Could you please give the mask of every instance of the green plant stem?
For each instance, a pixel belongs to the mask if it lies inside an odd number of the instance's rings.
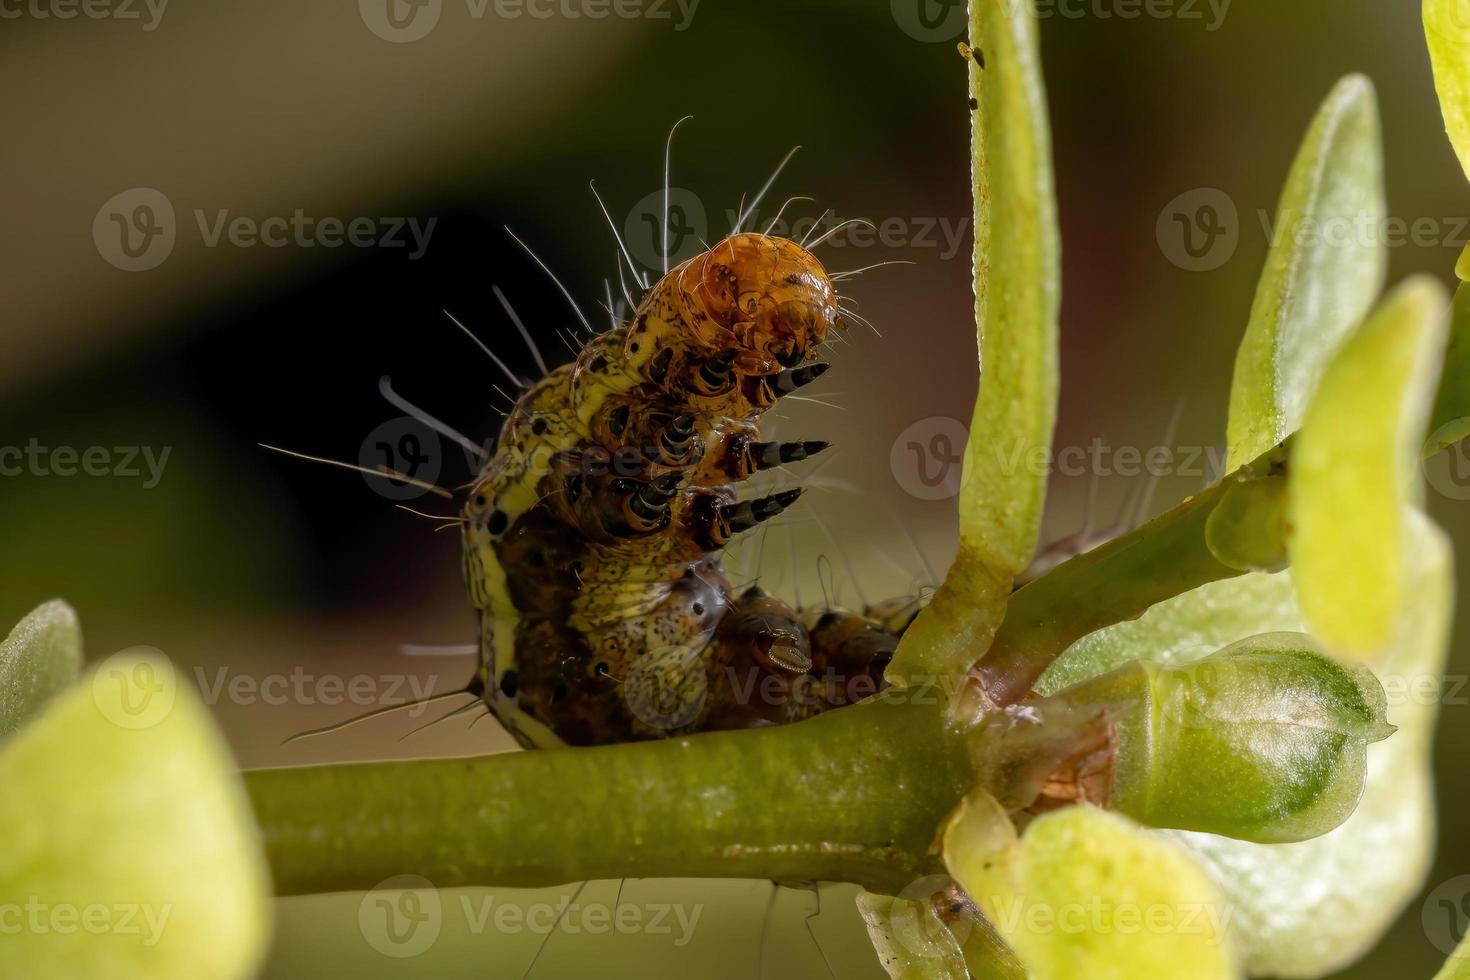
[[[1013,594],[993,643],[975,667],[989,702],[1003,706],[1023,699],[1052,662],[1077,639],[1104,627],[1138,617],[1152,605],[1210,582],[1242,574],[1249,569],[1221,560],[1218,535],[1213,549],[1206,533],[1211,516],[1235,487],[1250,480],[1284,481],[1285,445],[1275,447],[1215,485],[1134,530],[1061,564]],[[1251,520],[1233,521],[1228,533],[1244,538],[1282,534],[1279,507],[1283,506],[1284,495],[1277,495],[1264,513],[1249,515]],[[1279,550],[1269,542],[1241,541],[1231,551],[1245,553]]]
[[[742,877],[846,881],[889,894],[940,866],[930,847],[943,818],[978,781],[962,728],[950,722],[946,698],[931,686],[914,686],[795,725],[640,743],[455,759],[306,767],[245,773],[280,895],[367,889],[396,874],[420,874],[439,887],[482,885],[537,887],[593,878],[644,877]],[[1246,570],[1227,557],[1277,551],[1282,493],[1252,494],[1250,506],[1210,525],[1222,501],[1244,482],[1284,480],[1285,447],[1277,447],[1216,485],[1128,534],[1066,562],[1015,593],[994,645],[976,667],[991,702],[1018,701],[1065,647],[1089,632],[1138,615],[1158,601]]]
[[[932,688],[910,688],[790,726],[612,746],[513,753],[473,758],[304,767],[247,772],[244,777],[263,831],[278,895],[369,889],[387,877],[413,872],[441,887],[475,885],[536,887],[594,878],[704,876],[848,881],[890,893],[939,866],[930,849],[936,826],[976,781],[961,732],[945,723],[945,701]]]

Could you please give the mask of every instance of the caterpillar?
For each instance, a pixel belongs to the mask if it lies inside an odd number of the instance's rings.
[[[811,251],[788,239],[748,232],[733,234],[662,275],[625,321],[590,339],[571,363],[555,368],[521,394],[504,421],[493,451],[470,488],[461,517],[465,579],[480,619],[478,671],[470,689],[523,746],[586,745],[791,722],[877,692],[902,631],[917,611],[914,601],[900,598],[856,613],[831,606],[797,610],[756,586],[737,590],[719,560],[728,541],[789,509],[800,488],[740,501],[737,485],[758,471],[803,460],[828,448],[821,441],[761,442],[759,417],[779,399],[823,374],[828,364],[811,359],[843,317],[831,277]]]

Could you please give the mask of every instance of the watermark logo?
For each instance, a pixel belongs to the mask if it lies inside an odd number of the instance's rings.
[[[1426,937],[1442,954],[1451,955],[1470,931],[1470,875],[1461,875],[1441,883],[1427,896],[1421,911],[1421,923]]]
[[[969,915],[940,916],[937,911],[957,898],[959,894],[953,880],[949,876],[935,874],[918,879],[901,890],[890,907],[889,920],[890,931],[895,940],[911,953],[926,959],[935,957],[938,951],[957,944],[963,946],[974,926],[974,919]]]
[[[466,16],[474,22],[492,15],[499,20],[513,21],[525,18],[536,21],[558,19],[574,21],[585,20],[599,21],[611,18],[629,20],[670,21],[676,32],[683,32],[690,26],[700,0],[464,0]],[[359,14],[363,22],[374,35],[393,43],[407,43],[423,39],[437,27],[443,11],[443,0],[358,0]]]
[[[144,33],[152,32],[160,25],[169,0],[0,0],[0,21],[27,18],[38,20],[71,20],[80,16],[91,20],[140,21]]]
[[[649,650],[629,670],[623,685],[624,698],[629,709],[639,721],[653,729],[670,731],[682,728],[694,722],[703,710],[708,696],[708,676],[698,647],[684,646],[666,646]]]
[[[372,33],[382,39],[394,43],[407,43],[419,40],[428,35],[438,24],[442,11],[442,0],[358,0],[359,13],[363,22]]]
[[[141,478],[143,489],[154,489],[160,482],[173,447],[131,446],[47,446],[33,436],[25,445],[0,445],[0,477],[32,476],[37,477],[70,477],[81,475],[93,477]]]
[[[709,237],[709,222],[702,200],[688,188],[669,188],[667,203],[667,222],[665,226],[665,195],[662,189],[647,194],[632,207],[624,223],[623,238],[634,260],[646,267],[657,270],[664,269],[666,250],[668,257],[668,266],[672,267],[702,252]]]
[[[581,888],[555,901],[529,902],[500,898],[492,894],[462,894],[447,906],[442,896],[428,879],[412,873],[385,878],[361,899],[358,912],[359,931],[371,947],[386,956],[403,959],[419,956],[432,947],[440,936],[447,913],[460,915],[469,934],[478,936],[491,932],[503,935],[531,934],[545,936],[555,932],[573,935],[639,934],[669,937],[676,948],[690,943],[703,912],[703,904],[657,903],[625,903],[577,902]]]
[[[226,667],[217,667],[211,676],[203,667],[195,666],[194,681],[207,705],[215,705],[225,701],[238,705],[311,705],[373,707],[378,706],[405,707],[404,715],[414,719],[426,712],[438,678],[423,679],[416,675],[398,674],[375,675],[362,673],[345,676],[337,674],[313,674],[298,666],[287,673],[272,673],[259,676],[232,672]]]
[[[841,218],[828,209],[816,214],[806,213],[796,197],[764,210],[715,209],[706,206],[699,196],[684,188],[669,189],[667,232],[664,225],[664,193],[661,188],[644,195],[627,213],[621,229],[631,260],[646,268],[662,270],[666,241],[670,267],[689,259],[715,244],[728,228],[790,240],[811,249],[830,251],[885,249],[937,254],[939,261],[949,261],[968,252],[972,220],[967,216],[895,215]]]
[[[933,501],[952,498],[959,493],[962,478],[964,449],[968,438],[968,429],[957,420],[946,416],[932,416],[916,422],[904,429],[895,440],[890,451],[890,469],[894,478],[906,492],[920,500]]]
[[[108,263],[121,270],[133,272],[151,270],[167,259],[175,244],[177,228],[173,205],[162,192],[150,187],[135,187],[118,193],[103,204],[94,217],[92,232],[94,243],[99,253]]]
[[[364,895],[359,905],[358,922],[360,932],[369,945],[378,952],[393,958],[409,958],[421,955],[437,941],[443,924],[443,912],[441,896],[428,879],[418,875],[405,874],[390,877],[380,882]]]
[[[377,471],[387,470],[410,478],[413,483],[387,476],[363,475],[366,482],[376,493],[390,500],[403,501],[416,499],[428,491],[420,484],[431,485],[436,483],[443,464],[442,447],[437,435],[423,423],[411,417],[403,416],[383,423],[371,431],[359,447],[358,464],[365,469]]]
[[[1010,0],[1006,5],[1009,16],[1027,15],[1042,21],[1058,18],[1065,20],[1172,20],[1201,23],[1206,33],[1213,33],[1223,26],[1233,0]],[[894,22],[910,37],[928,43],[952,42],[963,38],[967,29],[966,6],[963,0],[889,0]]]
[[[1454,442],[1444,449],[1422,460],[1421,464],[1427,483],[1436,491],[1448,499],[1460,501],[1470,500],[1470,437]],[[1438,441],[1439,432],[1430,438],[1431,442]],[[1457,423],[1450,424],[1457,427]]]
[[[298,207],[290,213],[263,217],[233,214],[227,207],[208,211],[199,207],[191,211],[192,223],[204,248],[335,248],[339,247],[405,249],[410,261],[424,256],[438,219],[397,216],[317,217]],[[93,219],[93,241],[100,255],[115,267],[130,272],[147,271],[160,265],[171,255],[181,230],[172,204],[166,195],[154,188],[138,187],[121,192],[104,203]]]
[[[1218,269],[1232,258],[1238,246],[1240,234],[1239,215],[1233,199],[1222,190],[1215,188],[1197,188],[1178,195],[1162,209],[1156,223],[1156,239],[1164,255],[1175,265],[1188,271],[1201,272]]]
[[[962,0],[890,0],[890,8],[894,21],[905,34],[921,42],[934,43],[953,41],[963,36],[967,27],[966,3]]]
[[[92,680],[92,690],[94,701],[103,716],[121,728],[136,730],[149,728],[164,720],[172,710],[178,695],[178,680],[174,667],[160,650],[146,646],[134,646],[112,655],[97,667]]]
[[[1470,216],[1419,216],[1411,218],[1383,214],[1364,207],[1354,212],[1337,212],[1323,215],[1305,214],[1293,209],[1280,217],[1265,209],[1257,209],[1255,215],[1262,239],[1273,248],[1289,244],[1305,249],[1404,248],[1446,248],[1458,252],[1470,244]],[[1161,251],[1174,265],[1189,271],[1211,271],[1224,265],[1235,255],[1243,230],[1235,202],[1224,192],[1215,188],[1195,188],[1176,197],[1160,212],[1155,231]]]
[[[158,906],[149,903],[124,903],[110,904],[95,902],[84,905],[69,903],[50,903],[32,894],[23,902],[0,902],[0,935],[15,935],[25,933],[36,935],[110,935],[136,937],[138,944],[147,949],[157,946],[173,911],[171,903]]]
[[[1033,935],[1187,935],[1202,936],[1206,945],[1213,947],[1225,943],[1235,910],[1235,905],[1197,902],[1176,903],[1116,901],[1109,897],[1096,896],[1060,903],[1033,899],[1023,895],[975,897],[1002,934],[1012,935],[1024,932]]]
[[[1470,43],[1470,0],[1451,0],[1425,6],[1427,29],[1441,38],[1451,43],[1462,44]]]

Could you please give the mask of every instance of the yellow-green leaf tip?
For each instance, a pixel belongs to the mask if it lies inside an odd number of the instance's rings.
[[[139,649],[111,656],[16,734],[0,754],[0,840],[0,898],[21,910],[21,930],[4,938],[5,973],[15,976],[155,980],[162,978],[230,980],[252,976],[261,964],[270,928],[269,877],[251,812],[229,753],[198,697],[158,652]]]

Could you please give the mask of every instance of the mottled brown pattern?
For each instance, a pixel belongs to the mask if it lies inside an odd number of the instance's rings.
[[[473,487],[465,513],[465,572],[482,618],[482,680],[488,705],[524,745],[591,744],[792,721],[873,693],[901,630],[915,610],[892,606],[869,615],[836,610],[798,612],[756,588],[734,594],[717,558],[730,537],[777,515],[795,500],[796,491],[739,503],[734,484],[760,469],[804,459],[826,443],[761,443],[758,416],[783,394],[812,379],[826,366],[805,363],[838,321],[836,293],[820,262],[791,240],[741,233],[674,269],[650,289],[628,323],[590,340],[573,363],[554,370],[522,395],[503,427],[496,451]]]

